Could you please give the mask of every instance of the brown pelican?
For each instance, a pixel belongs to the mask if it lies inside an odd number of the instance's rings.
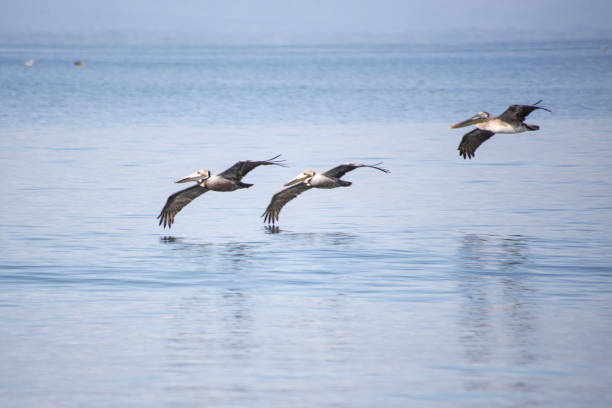
[[[175,193],[168,197],[167,201],[157,218],[160,219],[159,225],[170,228],[174,220],[176,214],[185,206],[202,194],[210,190],[224,192],[233,191],[238,189],[251,187],[254,184],[249,184],[241,182],[242,178],[255,168],[261,165],[278,165],[283,166],[284,160],[275,160],[281,155],[278,155],[270,159],[262,161],[239,161],[229,168],[221,173],[212,176],[210,170],[199,170],[182,179],[175,181],[175,183],[196,182],[197,184],[193,186]]]
[[[322,173],[318,174],[311,170],[307,170],[301,173],[283,186],[288,187],[274,194],[269,205],[262,216],[265,222],[274,224],[279,218],[279,214],[284,205],[302,193],[312,188],[317,188],[330,189],[338,187],[348,187],[353,183],[341,179],[346,173],[361,167],[369,167],[389,174],[389,170],[377,166],[383,163],[377,163],[372,165],[347,163],[335,167]]]
[[[537,106],[542,101],[540,100],[532,105],[511,105],[499,116],[491,118],[489,113],[485,112],[481,112],[474,116],[466,120],[453,125],[449,127],[451,129],[465,127],[473,124],[477,128],[464,135],[458,147],[459,155],[465,159],[474,157],[476,149],[485,141],[496,133],[520,133],[526,131],[535,131],[539,129],[538,125],[528,124],[524,123],[525,118],[533,111],[537,109],[542,109],[551,112],[549,109]]]
[[[73,63],[74,66],[79,67],[83,67],[85,66],[85,62],[81,60],[78,60]]]

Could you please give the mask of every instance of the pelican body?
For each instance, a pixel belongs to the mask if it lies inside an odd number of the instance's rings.
[[[262,161],[240,161],[221,173],[214,175],[208,170],[198,170],[182,179],[175,181],[175,183],[197,182],[196,184],[188,188],[179,191],[169,196],[165,205],[158,216],[160,226],[171,228],[176,214],[185,206],[205,192],[210,191],[228,192],[250,187],[254,184],[242,183],[242,178],[255,168],[261,165],[277,165],[284,166],[284,160],[275,160],[281,155],[278,155],[270,159]]]
[[[268,224],[274,224],[278,221],[280,212],[284,205],[302,193],[312,188],[329,189],[340,187],[347,187],[353,184],[349,181],[340,179],[348,172],[361,167],[369,167],[389,174],[389,170],[377,166],[383,163],[378,163],[371,165],[350,163],[346,163],[335,167],[322,173],[316,173],[311,170],[304,171],[284,185],[286,188],[274,194],[268,206],[262,216]]]
[[[307,170],[302,173],[284,185],[286,187],[300,182],[304,182],[309,187],[325,189],[330,189],[340,187],[348,187],[353,183],[348,181],[326,174],[328,172],[322,173],[316,173],[311,170]]]
[[[458,147],[459,155],[465,159],[474,157],[476,149],[485,141],[497,133],[502,133],[511,134],[539,130],[539,125],[529,124],[524,122],[525,118],[533,111],[539,109],[545,110],[551,112],[549,109],[537,106],[541,100],[531,105],[511,105],[500,115],[492,118],[488,112],[481,112],[474,116],[466,120],[450,126],[451,129],[465,127],[473,124],[476,128],[464,135]]]

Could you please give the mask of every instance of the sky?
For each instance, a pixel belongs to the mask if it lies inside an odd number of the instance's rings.
[[[504,1],[464,0],[460,1],[442,0],[417,1],[395,0],[264,0],[258,1],[236,0],[217,1],[199,0],[0,0],[0,36],[17,35],[26,33],[79,33],[85,35],[107,32],[135,34],[142,33],[204,33],[212,39],[231,39],[235,40],[266,39],[275,41],[340,39],[347,38],[399,39],[424,33],[436,33],[474,37],[490,35],[559,36],[566,38],[589,38],[604,37],[612,34],[612,0],[524,0]]]

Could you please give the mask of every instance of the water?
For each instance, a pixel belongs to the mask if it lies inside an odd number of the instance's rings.
[[[214,406],[470,406],[610,406],[612,379],[612,124],[612,55],[595,42],[452,46],[172,47],[74,47],[2,46],[0,60],[0,113],[2,176],[0,224],[0,334],[0,399],[5,407]],[[258,167],[244,179],[255,186],[231,193],[207,193],[182,210],[170,232],[157,226],[155,218],[168,196],[179,188],[171,182],[202,167],[218,173],[240,159],[265,159],[281,153],[290,167]],[[483,109],[497,115],[511,103],[530,103],[540,99],[554,112],[535,111],[528,120],[541,126],[540,132],[496,136],[482,145],[471,162],[458,158],[456,147],[464,132],[446,127]],[[274,191],[304,169],[325,170],[345,161],[382,162],[391,174],[361,168],[344,176],[354,184],[346,189],[307,192],[282,209],[279,230],[265,228],[260,217]],[[71,65],[77,58],[87,63],[82,69]],[[34,68],[22,63],[34,57]]]

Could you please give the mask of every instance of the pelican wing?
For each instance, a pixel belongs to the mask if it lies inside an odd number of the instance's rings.
[[[279,218],[280,212],[284,205],[302,193],[312,188],[311,186],[304,182],[300,182],[284,189],[274,194],[268,206],[262,216],[265,222],[274,224]]]
[[[512,105],[507,108],[498,118],[502,120],[509,123],[517,120],[523,122],[529,114],[535,110],[540,109],[552,112],[548,109],[543,107],[537,106],[543,100],[540,100],[532,105]]]
[[[326,176],[336,178],[340,178],[346,174],[346,173],[351,171],[357,168],[363,167],[367,167],[375,169],[389,174],[389,170],[383,168],[377,167],[379,165],[383,163],[381,161],[380,163],[376,163],[372,165],[361,164],[349,163],[342,164],[326,171],[322,174]]]
[[[218,175],[228,179],[233,180],[238,182],[252,170],[257,167],[261,165],[277,165],[284,166],[284,160],[274,160],[281,156],[278,155],[270,159],[261,161],[251,161],[253,160],[240,161],[236,163],[232,166]]]
[[[478,129],[475,129],[464,135],[458,147],[459,155],[465,159],[466,157],[470,159],[475,156],[475,152],[478,147],[484,142],[496,133],[490,131]]]
[[[166,203],[157,218],[160,219],[159,224],[165,227],[171,228],[175,216],[179,211],[193,200],[209,190],[208,189],[197,184],[193,186],[179,191],[169,196]]]

